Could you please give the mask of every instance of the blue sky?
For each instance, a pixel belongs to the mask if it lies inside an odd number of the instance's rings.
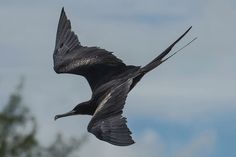
[[[52,54],[54,47],[56,30],[60,12],[63,5],[72,23],[72,29],[77,33],[82,44],[90,46],[95,45],[113,52],[127,64],[144,65],[155,57],[186,30],[189,26],[193,26],[191,32],[176,46],[176,50],[197,36],[197,40],[174,57],[146,76],[129,95],[126,104],[124,114],[128,119],[128,124],[132,131],[137,144],[124,148],[115,147],[100,141],[91,135],[88,144],[81,149],[82,156],[91,156],[95,154],[99,157],[113,156],[133,156],[190,157],[205,156],[210,157],[235,156],[236,134],[235,122],[236,118],[236,81],[235,43],[236,13],[236,3],[231,0],[205,0],[193,1],[181,0],[177,1],[171,0],[105,0],[97,1],[93,0],[67,1],[42,1],[34,2],[27,0],[21,1],[0,1],[0,46],[1,50],[0,67],[0,108],[7,100],[8,96],[14,89],[21,75],[26,76],[26,86],[24,90],[25,103],[30,107],[39,120],[38,137],[46,144],[52,140],[56,132],[61,132],[68,136],[79,136],[86,133],[90,116],[81,116],[66,118],[54,123],[53,118],[55,114],[62,113],[71,109],[78,103],[90,99],[91,92],[87,83],[82,77],[70,75],[57,75],[53,70]],[[93,152],[89,151],[93,147]]]

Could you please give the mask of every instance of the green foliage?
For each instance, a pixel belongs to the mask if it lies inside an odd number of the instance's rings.
[[[36,129],[36,122],[34,118],[29,112],[28,108],[24,106],[23,107],[22,100],[21,91],[23,86],[23,82],[21,82],[16,91],[10,95],[10,97],[8,102],[4,107],[0,113],[0,157],[18,157],[22,155],[29,156],[31,156],[31,151],[36,145],[37,147],[37,140],[35,139]]]
[[[29,108],[23,105],[22,96],[23,80],[16,89],[16,91],[11,94],[7,103],[0,112],[0,157],[67,157],[72,156],[74,152],[76,152],[85,142],[88,136],[84,136],[80,139],[70,138],[72,139],[64,139],[62,135],[58,134],[52,144],[47,147],[41,145],[39,141],[36,138],[37,129],[37,125],[35,117],[31,114]]]

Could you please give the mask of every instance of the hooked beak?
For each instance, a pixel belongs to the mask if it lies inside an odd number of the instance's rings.
[[[71,116],[76,114],[76,111],[72,110],[72,111],[62,114],[56,115],[54,118],[54,120],[56,120],[63,117]]]

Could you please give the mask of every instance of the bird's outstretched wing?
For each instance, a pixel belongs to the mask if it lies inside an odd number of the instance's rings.
[[[132,79],[130,79],[116,87],[107,93],[97,108],[88,126],[88,131],[92,133],[99,139],[110,143],[114,145],[123,146],[125,146],[133,144],[134,142],[131,136],[131,133],[126,124],[126,118],[121,115],[122,114],[122,110],[124,106],[127,95],[130,89],[130,87],[132,83]]]
[[[76,34],[71,30],[71,24],[65,13],[64,8],[62,8],[57,31],[55,48],[53,56],[54,62],[54,68],[55,72],[60,73],[69,73],[81,75],[85,77],[88,81],[93,91],[98,85],[103,83],[113,75],[121,70],[126,66],[122,61],[116,57],[110,52],[100,48],[96,47],[86,47],[81,45]]]

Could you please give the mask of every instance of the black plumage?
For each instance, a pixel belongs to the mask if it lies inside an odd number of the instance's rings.
[[[151,62],[144,67],[129,65],[128,66],[110,52],[104,49],[97,47],[87,47],[81,45],[76,34],[71,29],[71,24],[65,13],[63,7],[60,17],[57,31],[55,48],[53,56],[54,62],[54,69],[56,73],[69,73],[83,76],[87,79],[92,91],[92,96],[90,100],[79,104],[71,111],[67,113],[55,116],[55,120],[62,117],[81,114],[92,115],[92,118],[87,129],[99,139],[110,143],[114,145],[125,146],[133,144],[134,142],[131,136],[131,132],[128,128],[126,124],[127,123],[126,118],[122,116],[122,110],[129,92],[146,73],[155,68],[162,63],[175,54],[175,53],[167,58],[163,59],[171,50],[177,42],[183,38],[191,28],[191,27],[171,45]]]

